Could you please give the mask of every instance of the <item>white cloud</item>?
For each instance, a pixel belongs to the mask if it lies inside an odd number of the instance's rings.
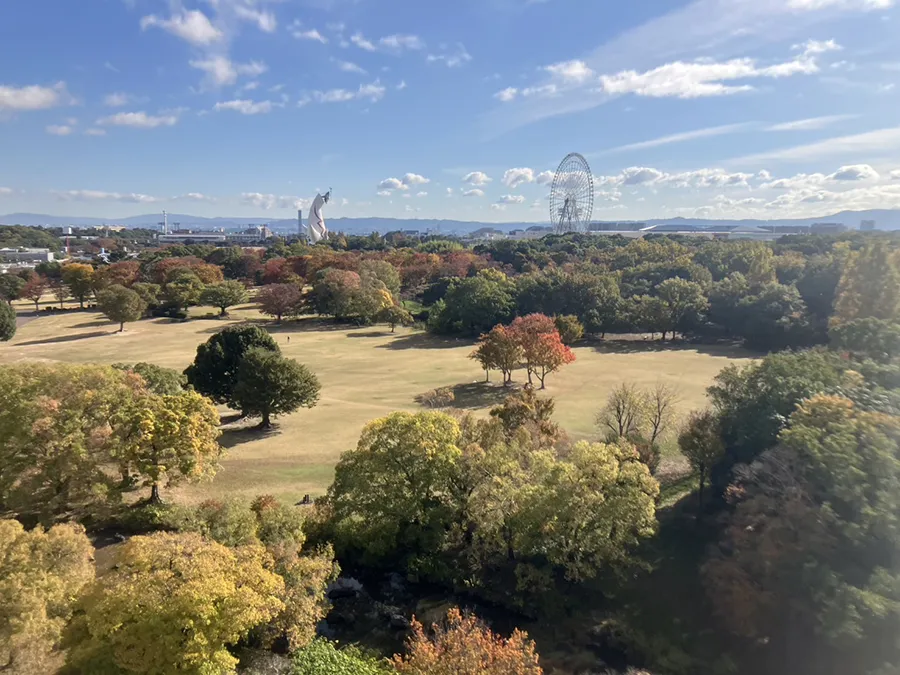
[[[796,120],[777,124],[767,127],[766,131],[798,131],[819,130],[841,121],[857,118],[859,115],[832,115]]]
[[[900,169],[892,171],[891,170],[890,177],[893,180],[900,180]]]
[[[424,42],[417,35],[392,35],[383,37],[379,40],[378,44],[385,49],[393,51],[412,50],[422,50],[425,46]]]
[[[874,168],[868,165],[864,164],[862,165],[856,165],[844,166],[839,169],[833,174],[829,176],[829,180],[840,181],[864,181],[878,179],[880,176]]]
[[[103,129],[95,128],[88,128],[84,133],[85,135],[92,136],[105,136],[107,132]]]
[[[738,123],[711,127],[668,135],[648,140],[615,147],[596,154],[607,154],[652,148],[672,144],[733,133],[745,130],[753,126],[752,123]]]
[[[301,29],[302,23],[299,21],[295,21],[290,28],[291,33],[295,39],[316,41],[324,44],[328,44],[328,39],[320,33],[317,29],[313,28],[306,30]]]
[[[544,171],[535,176],[535,182],[540,185],[546,185],[552,183],[555,175],[553,171]]]
[[[812,143],[769,151],[733,159],[729,163],[746,165],[752,163],[777,161],[792,162],[827,160],[846,155],[858,156],[863,155],[895,155],[900,149],[900,127],[891,127],[847,136],[830,138]]]
[[[405,81],[406,80],[401,80],[401,81],[396,87],[397,91],[406,89],[408,85]]]
[[[895,4],[895,0],[788,0],[787,6],[791,9],[805,11],[819,10],[831,8],[837,8],[868,11],[874,10],[887,9],[891,7]]]
[[[235,5],[235,12],[238,17],[244,20],[256,23],[259,30],[269,33],[273,33],[277,28],[277,21],[275,15],[272,13],[241,5]]]
[[[126,193],[110,192],[91,190],[71,190],[67,191],[56,191],[52,193],[61,201],[109,201],[129,203],[152,203],[160,201],[160,198],[150,196],[138,193]]]
[[[503,184],[509,188],[514,189],[523,184],[527,183],[531,183],[535,181],[534,171],[530,168],[514,168],[506,171],[502,179]]]
[[[500,91],[499,91],[492,96],[502,102],[508,102],[513,101],[516,97],[518,93],[518,89],[513,87],[509,87]]]
[[[142,18],[140,23],[142,30],[152,27],[158,27],[194,45],[202,46],[217,42],[224,38],[223,32],[214,26],[206,15],[198,10],[182,10],[174,14],[167,20],[154,15],[149,15]]]
[[[455,49],[450,52],[439,54],[429,54],[426,59],[427,62],[443,62],[447,67],[452,68],[458,67],[472,61],[472,57],[468,52],[463,44],[457,43]]]
[[[625,186],[645,185],[655,183],[665,177],[665,174],[657,169],[644,167],[631,167],[623,171],[621,180],[621,184]]]
[[[121,107],[127,105],[133,100],[132,96],[126,93],[116,92],[118,93],[111,93],[104,97],[104,105],[111,107]]]
[[[412,173],[406,173],[402,179],[403,185],[407,186],[420,185],[430,183],[430,179],[424,177],[418,174]]]
[[[377,195],[383,197],[389,197],[393,194],[391,190],[381,190],[377,192]]]
[[[463,197],[485,197],[485,192],[480,189],[476,188],[470,190],[464,191],[461,193]]]
[[[96,120],[98,125],[104,125],[121,126],[146,129],[155,128],[163,126],[174,126],[178,121],[177,115],[163,115],[153,116],[143,112],[123,112]]]
[[[483,186],[493,181],[486,173],[479,171],[467,173],[462,179],[462,182],[474,186]]]
[[[13,193],[13,189],[6,187],[0,187],[0,196],[5,196],[9,195]]]
[[[497,203],[493,203],[490,205],[490,209],[494,211],[505,211],[507,207],[503,204]]]
[[[270,100],[255,102],[251,100],[242,99],[240,100],[233,100],[222,102],[217,102],[214,107],[214,111],[229,110],[238,112],[244,115],[248,115],[263,114],[271,112],[273,104]]]
[[[270,210],[274,208],[281,209],[305,209],[311,204],[311,200],[293,196],[278,196],[274,194],[269,194],[254,192],[250,193],[242,193],[241,197],[241,201],[246,204],[265,210]]]
[[[372,42],[368,40],[359,32],[356,32],[350,39],[351,42],[358,47],[364,50],[373,52],[377,50],[376,46]]]
[[[795,45],[791,48],[796,51],[800,51],[805,55],[809,56],[821,54],[833,51],[840,51],[844,48],[834,40],[821,41],[810,39],[803,43]]]
[[[244,64],[233,63],[227,56],[217,55],[204,60],[192,60],[188,62],[191,67],[204,71],[215,86],[224,86],[233,85],[241,75],[256,77],[266,72],[268,68],[265,63],[254,61]]]
[[[46,127],[46,132],[49,134],[59,136],[66,136],[71,134],[73,130],[71,126],[67,125],[50,125]]]
[[[521,204],[525,202],[525,197],[521,195],[505,195],[501,196],[497,203],[500,204]]]
[[[446,190],[446,196],[449,197],[453,196],[454,192],[454,189],[451,187],[447,187]]]
[[[326,91],[316,91],[312,92],[313,99],[319,103],[334,103],[345,102],[357,99],[367,99],[372,102],[376,102],[383,98],[387,88],[377,80],[370,84],[360,85],[357,91],[342,89],[334,89]]]
[[[216,202],[215,198],[201,193],[191,192],[174,198],[174,200],[192,201],[199,202]]]
[[[380,190],[403,190],[408,189],[406,185],[399,179],[391,177],[383,180],[376,186]]]
[[[422,198],[422,197],[426,197],[428,196],[428,192],[424,191],[419,191],[416,196]]]
[[[358,65],[352,62],[339,60],[340,59],[331,59],[338,67],[340,71],[361,74],[367,74],[367,71]]]
[[[572,60],[545,66],[543,70],[551,74],[552,77],[557,78],[565,82],[579,84],[586,82],[594,77],[594,72],[584,61],[578,60]]]
[[[34,85],[19,88],[8,86],[0,85],[0,111],[6,110],[19,111],[31,111],[51,108],[70,103],[72,98],[67,93],[65,82],[59,82],[50,87]]]

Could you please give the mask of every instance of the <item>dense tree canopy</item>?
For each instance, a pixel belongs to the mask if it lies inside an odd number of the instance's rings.
[[[110,320],[120,324],[120,332],[124,331],[124,323],[140,320],[147,308],[146,304],[138,293],[122,286],[112,285],[97,294],[98,307]]]
[[[247,351],[253,348],[267,349],[274,352],[280,352],[278,345],[268,332],[257,326],[230,326],[213,336],[205,343],[198,346],[194,362],[184,371],[189,383],[200,393],[211,398],[217,403],[226,404],[234,408],[238,407],[234,397],[240,364]]]
[[[68,263],[62,267],[61,275],[63,281],[68,288],[70,294],[79,301],[81,307],[83,308],[85,299],[93,292],[95,277],[95,272],[92,265],[79,263]]]
[[[285,358],[278,353],[267,349],[253,348],[245,353],[238,370],[238,376],[234,392],[235,402],[245,415],[257,415],[261,417],[260,428],[271,428],[271,416],[291,413],[302,407],[313,408],[318,401],[320,388],[319,380],[304,366],[291,359]]]
[[[200,304],[216,307],[220,309],[220,315],[223,316],[227,313],[227,308],[243,303],[247,301],[248,295],[246,288],[241,282],[230,280],[208,285],[202,290],[199,300]]]
[[[16,321],[16,312],[12,305],[6,302],[0,302],[0,342],[12,339],[15,335],[17,326]]]
[[[282,284],[270,284],[263,287],[257,295],[257,300],[263,313],[276,318],[277,322],[281,323],[283,316],[293,316],[301,313],[304,302],[304,295],[301,287],[295,283],[286,283]]]

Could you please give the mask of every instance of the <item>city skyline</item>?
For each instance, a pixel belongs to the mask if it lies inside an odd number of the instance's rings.
[[[335,189],[327,217],[440,218],[486,222],[546,221],[548,184],[558,163],[570,150],[586,154],[596,178],[595,220],[670,218],[803,218],[850,209],[900,208],[899,46],[893,38],[900,15],[896,0],[698,0],[609,7],[566,0],[465,0],[451,8],[399,0],[379,5],[369,0],[111,0],[75,7],[61,0],[35,4],[14,0],[0,8],[0,23],[16,28],[0,46],[0,144],[12,160],[0,166],[0,211],[107,217],[159,211],[281,220],[307,208],[318,190]]]

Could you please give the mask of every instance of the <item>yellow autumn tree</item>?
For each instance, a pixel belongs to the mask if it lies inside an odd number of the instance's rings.
[[[237,661],[226,649],[248,635],[251,630],[273,619],[285,607],[279,598],[284,592],[284,581],[270,569],[272,562],[264,547],[257,545],[229,548],[193,533],[179,534],[159,533],[149,536],[134,537],[116,551],[112,569],[91,585],[80,604],[81,611],[71,625],[66,642],[69,647],[67,666],[70,673],[132,673],[142,675],[163,675],[177,672],[186,675],[222,675],[234,672]]]
[[[41,675],[55,670],[53,662],[64,628],[72,615],[75,600],[84,586],[94,579],[93,548],[81,526],[69,524],[55,526],[46,531],[39,527],[27,532],[16,520],[0,520],[0,672],[15,675]]]
[[[407,654],[403,656],[397,655],[393,656],[393,665],[398,672],[408,675],[543,675],[534,644],[523,631],[515,630],[508,640],[495,634],[474,616],[462,614],[457,607],[449,611],[445,624],[434,627],[433,635],[429,636],[420,622],[413,619],[412,634],[407,643]]]

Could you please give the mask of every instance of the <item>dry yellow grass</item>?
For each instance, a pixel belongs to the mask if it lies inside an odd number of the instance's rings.
[[[277,432],[263,436],[252,430],[225,430],[222,441],[230,450],[214,482],[178,489],[179,496],[190,501],[213,495],[252,496],[266,492],[295,500],[306,494],[320,495],[331,481],[333,468],[341,452],[354,447],[364,423],[395,410],[420,410],[414,396],[439,386],[456,386],[457,405],[481,412],[502,398],[502,388],[483,386],[484,373],[475,362],[467,358],[473,347],[470,341],[438,338],[400,328],[392,335],[385,327],[347,328],[307,319],[278,326],[266,323],[286,355],[308,365],[322,382],[322,399],[316,408],[279,418]],[[181,370],[193,360],[197,345],[230,323],[263,320],[252,304],[233,309],[228,320],[198,318],[213,313],[206,308],[193,309],[194,320],[182,324],[159,319],[130,324],[122,335],[100,314],[88,311],[42,316],[22,325],[12,342],[0,344],[0,363],[41,360],[85,363],[148,362]],[[548,378],[547,394],[557,399],[556,420],[575,438],[595,438],[594,417],[612,387],[625,380],[649,386],[660,380],[679,388],[682,411],[705,405],[705,389],[717,373],[729,363],[746,361],[748,354],[725,348],[663,348],[639,339],[633,342],[599,343],[576,347],[577,362]],[[23,313],[34,308],[26,303],[16,303]]]

